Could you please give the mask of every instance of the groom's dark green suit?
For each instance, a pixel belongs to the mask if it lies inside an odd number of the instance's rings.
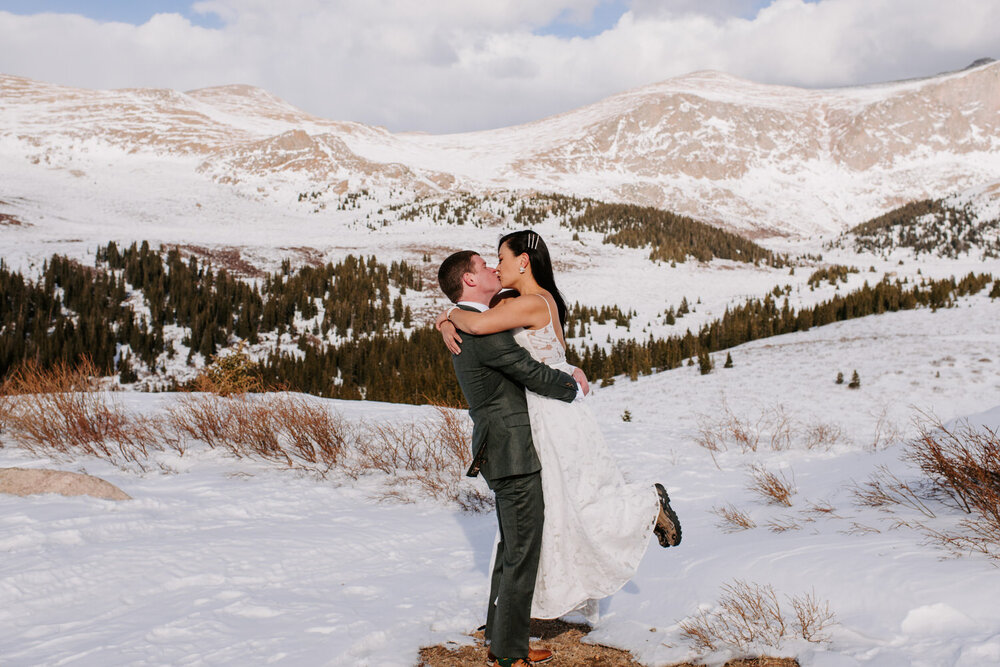
[[[467,474],[474,476],[481,473],[495,494],[500,532],[500,542],[492,576],[485,637],[490,640],[492,653],[501,657],[527,657],[530,613],[540,550],[544,510],[540,474],[541,466],[533,445],[524,389],[569,402],[577,396],[577,384],[571,376],[532,359],[527,351],[516,343],[510,331],[478,336],[462,332],[461,353],[451,358],[474,425],[472,448],[474,460]]]

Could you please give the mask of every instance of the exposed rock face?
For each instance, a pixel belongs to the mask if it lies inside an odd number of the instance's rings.
[[[45,493],[56,493],[67,496],[85,495],[110,500],[128,500],[132,498],[119,488],[106,481],[89,475],[64,471],[44,469],[0,468],[0,493],[12,494],[22,496]]]
[[[923,79],[852,88],[816,90],[753,83],[718,72],[697,72],[620,94],[579,109],[516,127],[455,135],[392,134],[384,129],[314,117],[262,90],[246,86],[227,86],[183,93],[165,90],[87,91],[0,75],[0,159],[20,159],[69,168],[103,145],[122,152],[123,166],[131,152],[173,157],[213,180],[249,193],[357,190],[383,186],[415,197],[430,193],[480,192],[510,189],[549,191],[666,208],[710,222],[755,233],[807,234],[844,229],[911,200],[940,197],[1000,180],[1000,63],[983,60],[964,70]]]

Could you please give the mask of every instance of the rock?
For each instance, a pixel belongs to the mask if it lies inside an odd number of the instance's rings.
[[[86,495],[98,498],[113,500],[128,500],[132,498],[114,485],[102,479],[84,474],[55,470],[44,469],[0,468],[0,493],[23,496],[44,493],[56,493],[68,496]]]

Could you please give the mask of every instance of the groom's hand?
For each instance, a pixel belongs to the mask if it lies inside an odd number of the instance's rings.
[[[589,394],[589,385],[585,373],[579,368],[575,368],[572,375],[578,384],[583,395],[585,396]]]

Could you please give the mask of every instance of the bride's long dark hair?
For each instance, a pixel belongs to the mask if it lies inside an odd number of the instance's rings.
[[[533,276],[537,283],[551,294],[557,307],[560,331],[565,321],[567,309],[563,298],[555,283],[550,256],[544,240],[535,232],[528,230],[524,230],[510,233],[502,237],[498,243],[498,251],[505,243],[513,253],[515,257],[527,253]]]

